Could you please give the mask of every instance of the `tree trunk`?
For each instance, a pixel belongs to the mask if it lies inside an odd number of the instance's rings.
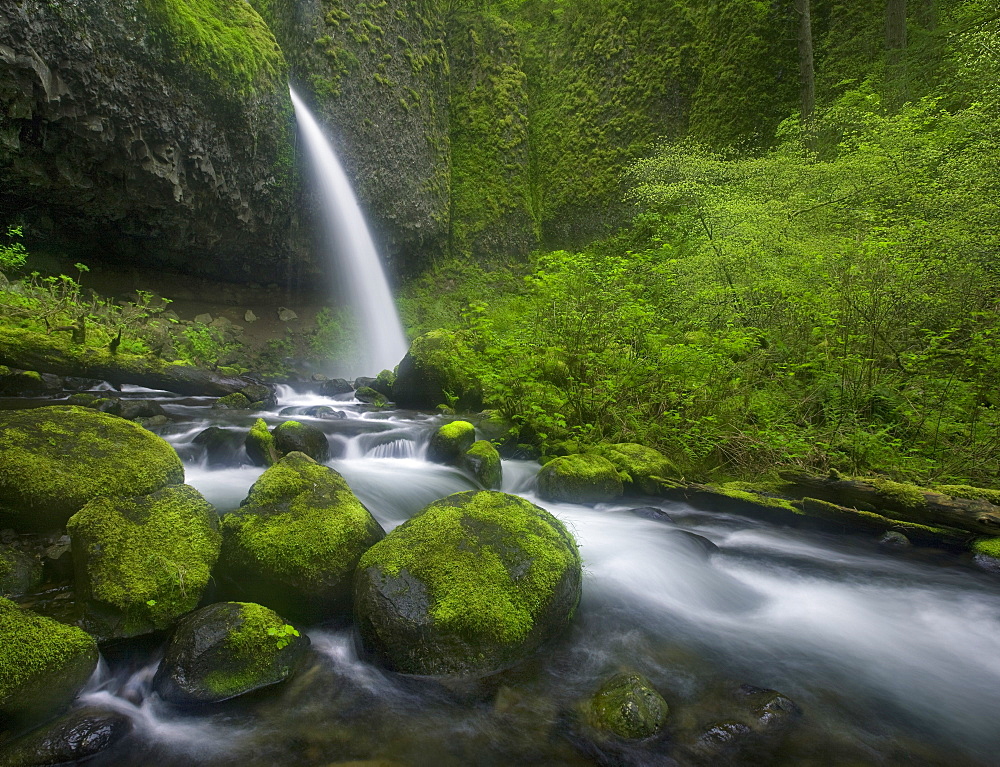
[[[795,6],[799,21],[797,37],[800,80],[801,121],[806,124],[811,120],[815,107],[815,79],[813,41],[811,22],[810,0],[795,0]]]
[[[66,341],[43,334],[19,329],[0,329],[0,364],[20,369],[65,376],[74,376],[97,379],[115,384],[132,384],[187,395],[221,396],[242,390],[252,382],[241,378],[224,376],[203,369],[164,362],[151,358],[122,354],[112,354],[104,350],[74,346]]]
[[[907,44],[907,5],[906,0],[887,0],[885,34],[886,56],[885,89],[885,100],[887,108],[894,109],[906,100],[907,92],[904,54]]]

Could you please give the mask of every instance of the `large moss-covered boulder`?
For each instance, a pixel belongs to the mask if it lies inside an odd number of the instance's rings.
[[[592,454],[576,454],[553,459],[544,465],[537,476],[539,496],[545,500],[585,504],[591,504],[611,501],[622,496],[624,491],[623,484],[616,467],[608,460],[600,456]]]
[[[98,660],[98,650],[95,640],[81,629],[66,625],[23,609],[7,599],[0,598],[0,730],[13,729],[43,720],[69,705],[94,671]]]
[[[329,456],[330,450],[328,437],[317,427],[291,420],[282,423],[275,427],[272,432],[275,447],[280,455],[286,455],[293,452],[303,453],[317,461],[325,461]]]
[[[482,487],[489,490],[500,489],[502,482],[502,464],[500,454],[490,441],[481,440],[474,443],[463,455],[463,464],[476,479]]]
[[[165,701],[181,704],[195,704],[221,701],[258,689],[280,683],[291,675],[309,645],[309,640],[274,611],[257,604],[226,602],[207,606],[188,616],[178,624],[167,648],[165,656],[153,680],[153,688]]]
[[[466,451],[470,448],[475,441],[475,428],[470,422],[460,420],[443,425],[433,434],[428,447],[427,457],[429,461],[447,464],[457,464]]]
[[[69,520],[67,527],[71,537],[76,579],[76,591],[88,628],[101,637],[130,637],[169,627],[179,617],[195,608],[209,582],[211,571],[219,555],[220,543],[216,510],[193,487],[182,485],[162,489],[148,495],[126,498],[97,498],[86,505]]]
[[[619,443],[599,446],[592,451],[605,458],[613,464],[623,478],[627,491],[653,495],[658,493],[662,481],[677,473],[668,458],[657,450],[635,443]]]
[[[454,397],[459,410],[478,410],[482,404],[482,394],[481,385],[473,372],[474,354],[454,332],[443,330],[436,330],[419,337],[413,341],[407,354],[401,362],[392,386],[392,399],[401,407],[410,408],[433,409],[440,405],[448,405]]]
[[[221,526],[223,537],[222,571],[232,590],[243,598],[266,605],[289,617],[317,617],[349,610],[353,573],[362,554],[386,535],[382,527],[354,495],[341,475],[301,453],[291,453],[267,470],[252,487],[240,509],[223,517]]]
[[[591,726],[626,739],[644,739],[657,734],[664,725],[669,711],[667,703],[646,678],[640,675],[624,673],[616,675],[607,680],[589,702],[586,719]]]
[[[355,592],[355,618],[365,645],[388,666],[405,673],[443,675],[482,675],[511,666],[567,628],[581,595],[581,563],[574,538],[554,516],[521,498],[493,491],[472,492],[454,494],[435,502],[395,530],[363,556],[358,567]]]
[[[183,466],[175,451],[166,441],[130,421],[86,408],[71,406],[57,406],[0,413],[0,506],[26,527],[57,527],[92,499],[102,496],[132,496],[148,494],[165,486],[184,482]]]

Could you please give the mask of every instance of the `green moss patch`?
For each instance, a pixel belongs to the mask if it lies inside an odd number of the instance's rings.
[[[219,554],[220,543],[215,510],[194,488],[184,485],[163,489],[147,496],[121,499],[99,498],[89,503],[69,520],[67,527],[72,539],[77,572],[78,596],[86,600],[87,618],[105,635],[130,636],[168,627],[181,615],[193,609],[200,600]]]
[[[484,440],[476,441],[465,453],[463,460],[466,467],[475,477],[482,487],[489,490],[499,489],[502,483],[502,467],[501,456],[492,443]]]
[[[975,541],[972,546],[972,550],[976,553],[991,557],[1000,560],[1000,537],[982,538]]]
[[[635,443],[619,443],[615,444],[597,446],[591,451],[609,460],[619,471],[623,480],[631,489],[648,494],[656,494],[661,482],[678,473],[670,461],[660,451]]]
[[[974,487],[966,485],[939,485],[932,488],[935,492],[942,493],[956,498],[985,500],[996,505],[1000,505],[1000,490],[985,488]]]
[[[59,406],[0,413],[0,502],[27,523],[60,524],[92,499],[102,496],[135,496],[148,494],[164,486],[184,482],[183,465],[173,448],[162,439],[132,422],[86,408],[70,406]]]
[[[610,501],[621,496],[625,490],[617,468],[605,458],[594,454],[579,454],[555,458],[544,465],[538,476],[538,484],[539,494],[543,499],[576,503],[597,503]]]

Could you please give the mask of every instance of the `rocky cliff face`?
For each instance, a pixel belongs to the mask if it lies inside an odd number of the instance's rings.
[[[69,251],[99,255],[105,259],[235,280],[285,282],[297,272],[310,271],[305,244],[296,226],[293,168],[293,118],[286,88],[286,64],[269,29],[249,6],[217,0],[14,0],[0,5],[0,197],[4,222],[25,221],[30,244],[49,242]],[[223,33],[209,22],[213,16],[224,20]]]

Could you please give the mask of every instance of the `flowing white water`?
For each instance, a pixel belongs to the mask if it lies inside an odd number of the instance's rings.
[[[290,93],[313,172],[320,190],[330,242],[338,244],[338,258],[333,259],[357,327],[356,351],[351,360],[339,362],[340,367],[331,372],[340,376],[374,375],[384,369],[391,369],[403,358],[408,347],[378,253],[350,183],[329,141],[307,107],[290,87]]]

